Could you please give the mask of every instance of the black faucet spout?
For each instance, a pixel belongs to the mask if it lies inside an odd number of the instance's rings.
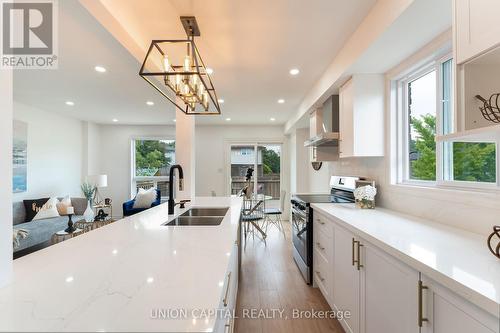
[[[183,170],[181,166],[177,164],[172,166],[171,166],[169,174],[169,189],[168,210],[168,214],[170,215],[174,213],[174,209],[175,205],[173,186],[174,178],[173,179],[175,169],[179,170],[178,171],[179,177],[179,190],[182,191],[183,189]]]

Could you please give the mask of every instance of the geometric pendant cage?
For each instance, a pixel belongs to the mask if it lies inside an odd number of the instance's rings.
[[[200,35],[195,17],[180,17],[187,34],[187,39],[177,40],[153,40],[149,48],[140,70],[139,75],[149,83],[180,110],[189,115],[217,115],[221,114],[216,92],[210,76],[194,42],[194,37]]]

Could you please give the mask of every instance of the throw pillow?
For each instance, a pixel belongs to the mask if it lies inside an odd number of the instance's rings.
[[[66,196],[57,203],[56,205],[59,215],[64,216],[62,215],[67,215],[67,209],[68,207],[72,207],[72,203],[70,197],[71,196]]]
[[[156,199],[156,190],[155,188],[151,188],[147,190],[140,188],[136,196],[133,207],[134,209],[139,208],[150,208],[152,204]]]
[[[57,204],[59,201],[55,196],[54,198],[50,198],[42,207],[37,213],[35,217],[34,216],[33,221],[38,220],[56,217],[60,216],[57,209]]]
[[[25,209],[25,222],[29,222],[33,220],[33,219],[37,214],[38,212],[42,207],[49,199],[50,198],[44,198],[40,199],[28,200],[23,200],[23,202]]]

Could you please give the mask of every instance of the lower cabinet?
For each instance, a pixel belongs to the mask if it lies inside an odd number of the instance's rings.
[[[500,329],[500,319],[490,314],[452,292],[447,288],[423,275],[421,276],[422,283],[421,294],[423,305],[421,316],[422,328],[421,333],[454,333],[458,332],[489,333],[499,333]]]
[[[334,255],[333,302],[337,311],[350,311],[350,318],[345,318],[341,324],[347,332],[358,333],[358,332],[369,333],[390,332],[401,333],[420,332],[417,323],[417,288],[419,273],[389,256],[342,227],[335,225],[334,236],[335,234]]]
[[[238,258],[239,254],[238,248],[238,244],[235,244],[231,253],[228,270],[225,279],[219,308],[227,313],[235,313],[238,287],[238,278],[239,262]],[[231,316],[226,318],[218,318],[215,325],[214,332],[221,333],[233,333],[234,329],[235,319]]]
[[[360,239],[361,244],[359,258],[361,266],[360,271],[360,332],[366,333],[387,332],[403,333],[420,332],[417,320],[418,308],[418,300],[417,289],[419,278],[419,272],[402,263],[368,243]]]
[[[361,331],[359,330],[360,316],[360,274],[357,268],[354,264],[355,256],[355,251],[354,234],[339,226],[334,226],[334,258],[333,281],[333,304],[336,311],[350,311],[350,316],[343,319],[341,323],[346,332],[356,333]]]
[[[334,311],[344,311],[344,317],[340,322],[346,332],[357,333],[453,333],[461,332],[474,333],[499,333],[499,318],[488,313],[444,287],[377,247],[371,244],[341,225],[341,221],[331,218],[327,220],[333,230],[333,259],[329,262],[331,279],[322,281],[323,285],[317,284]],[[326,263],[322,260],[314,260],[324,267]],[[351,316],[347,317],[345,311],[349,311]],[[316,250],[313,255],[319,255]],[[328,268],[320,268],[324,271]]]

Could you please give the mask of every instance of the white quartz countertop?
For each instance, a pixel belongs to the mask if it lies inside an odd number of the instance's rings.
[[[333,217],[342,225],[374,245],[379,247],[434,280],[442,284],[492,314],[498,317],[500,312],[500,261],[490,253],[486,245],[487,235],[480,235],[437,223],[431,222],[415,217],[380,208],[372,210],[359,209],[353,204],[312,204],[313,209],[325,215]]]
[[[163,204],[139,214],[132,216],[18,259],[14,261],[14,282],[0,290],[0,331],[118,331],[139,332],[143,331],[184,332],[211,332],[216,322],[213,317],[202,320],[190,318],[176,319],[155,319],[151,311],[170,309],[182,309],[206,311],[217,309],[223,292],[222,287],[229,264],[230,254],[236,241],[241,209],[241,198],[211,197],[199,197],[186,207],[231,207],[219,226],[160,226],[175,217],[167,215],[167,205]],[[176,207],[176,215],[184,212]]]

